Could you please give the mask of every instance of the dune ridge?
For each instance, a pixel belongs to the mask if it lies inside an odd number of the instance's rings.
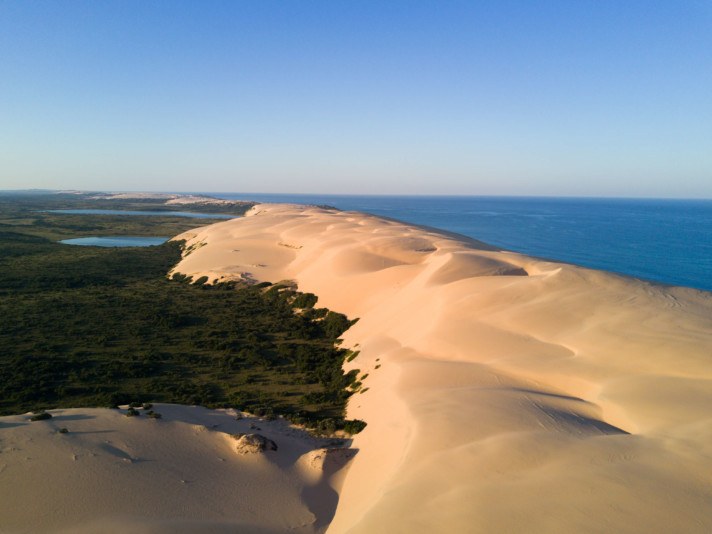
[[[357,453],[344,480],[330,532],[706,532],[712,530],[712,320],[712,295],[689,289],[658,286],[638,280],[501,251],[466,238],[359,213],[304,206],[263,204],[252,208],[245,218],[222,222],[181,235],[191,250],[175,269],[187,275],[262,281],[296,280],[301,290],[317,293],[322,305],[360,319],[344,336],[344,345],[361,352],[348,366],[360,369],[364,390],[350,399],[348,416],[366,420],[369,426],[353,440]]]

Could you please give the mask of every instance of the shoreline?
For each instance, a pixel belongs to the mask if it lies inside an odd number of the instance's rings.
[[[683,286],[712,291],[709,278],[699,265],[708,265],[711,258],[708,250],[695,246],[710,232],[710,204],[703,201],[663,199],[524,197],[481,197],[397,196],[301,195],[255,195],[254,199],[260,202],[294,202],[302,204],[331,204],[341,209],[372,213],[377,216],[394,217],[410,223],[448,229],[494,245],[499,248],[537,257],[618,273],[674,286]],[[693,226],[689,223],[692,213],[698,215],[701,223]],[[667,266],[657,263],[656,258],[666,258]],[[223,198],[237,198],[236,194],[222,194]],[[648,230],[660,227],[660,233]]]
[[[330,532],[457,531],[547,531],[552,519],[559,530],[596,531],[603,516],[609,525],[622,532],[659,531],[672,528],[702,531],[700,525],[712,526],[712,512],[706,504],[712,478],[698,474],[712,448],[701,429],[712,406],[712,362],[705,347],[712,346],[712,295],[698,290],[659,286],[614,274],[532,258],[516,253],[473,249],[452,236],[369,215],[298,206],[260,204],[239,221],[229,221],[183,234],[189,243],[206,243],[176,266],[183,274],[232,277],[246,272],[257,281],[295,279],[301,290],[316,293],[323,305],[360,319],[343,337],[345,346],[362,352],[346,367],[368,374],[365,393],[352,396],[347,417],[366,420],[369,426],[353,440],[359,451],[346,476]],[[384,452],[392,456],[381,464],[376,457]],[[383,409],[396,404],[397,414]],[[688,452],[692,442],[699,452]],[[672,488],[665,496],[660,487]]]
[[[221,532],[240,527],[251,533],[283,531],[345,533],[435,532],[670,532],[705,532],[712,529],[712,480],[707,459],[712,456],[712,293],[686,288],[660,286],[628,277],[494,249],[469,238],[368,214],[305,206],[258,204],[244,216],[191,230],[172,238],[187,241],[182,261],[171,272],[211,280],[296,281],[300,291],[317,294],[320,305],[359,320],[343,334],[341,346],[360,353],[343,368],[357,369],[362,388],[349,399],[347,418],[365,420],[369,425],[352,439],[350,456],[332,462],[305,438],[269,430],[269,423],[231,417],[210,428],[221,412],[186,406],[167,407],[165,421],[130,420],[111,410],[56,410],[55,420],[21,424],[22,416],[0,417],[0,477],[13,481],[19,501],[6,514],[19,514],[11,532],[21,532],[33,516],[43,530],[72,527],[71,513],[81,516],[86,532]],[[231,469],[223,469],[224,434],[251,424],[267,428],[266,435],[280,444],[280,456],[232,457]],[[46,480],[70,481],[59,516],[37,515],[31,498]],[[205,484],[192,511],[167,524],[173,497],[193,502],[197,485],[176,480],[175,468],[183,465]],[[253,506],[230,507],[243,471],[251,477]],[[129,502],[109,500],[117,474]],[[45,431],[68,414],[69,435]],[[83,506],[84,493],[99,500],[94,509]],[[146,432],[154,422],[167,433]],[[200,422],[184,415],[205,411]],[[55,464],[65,470],[50,475]]]

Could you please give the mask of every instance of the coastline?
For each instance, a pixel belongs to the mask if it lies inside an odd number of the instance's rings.
[[[511,250],[526,255],[630,276],[647,281],[712,291],[707,268],[712,260],[709,247],[702,246],[712,230],[712,200],[688,199],[583,198],[571,197],[484,196],[332,195],[294,195],[261,194],[245,196],[264,203],[290,203],[333,206],[342,210],[370,213],[380,217],[391,217],[410,224],[418,224],[454,232],[488,243],[503,250]],[[239,199],[241,195],[225,193],[213,193],[222,199]]]
[[[183,258],[172,272],[213,280],[296,281],[300,291],[316,293],[321,305],[359,320],[343,335],[342,347],[359,352],[344,368],[357,369],[362,388],[350,398],[347,417],[366,421],[368,426],[353,438],[349,455],[332,458],[323,444],[279,421],[269,422],[223,410],[160,404],[163,420],[133,419],[109,409],[52,410],[56,418],[30,424],[25,416],[0,417],[0,479],[15,492],[4,504],[2,531],[137,532],[282,532],[379,533],[408,532],[706,532],[712,529],[712,475],[708,470],[712,449],[712,293],[657,284],[500,250],[464,236],[367,214],[309,206],[259,204],[242,217],[190,230],[172,239],[187,240]],[[236,455],[229,433],[251,431],[252,425],[279,444],[279,452],[253,456]],[[42,493],[51,509],[38,510],[37,493]],[[62,424],[70,428],[68,434],[57,433]],[[171,521],[177,507],[186,509]]]
[[[220,223],[181,235],[190,243],[205,242],[175,268],[184,274],[216,278],[246,275],[257,281],[296,280],[301,290],[318,294],[321,304],[360,319],[343,337],[345,346],[362,351],[349,366],[369,375],[364,382],[365,393],[353,395],[347,415],[370,423],[353,441],[358,452],[346,476],[330,532],[469,531],[473,532],[570,530],[594,532],[606,527],[622,532],[704,531],[712,524],[708,501],[712,479],[701,472],[712,449],[707,421],[712,405],[712,368],[707,348],[712,346],[712,297],[706,292],[660,286],[599,271],[534,259],[515,253],[475,249],[451,236],[368,215],[309,207],[260,204],[243,219]]]

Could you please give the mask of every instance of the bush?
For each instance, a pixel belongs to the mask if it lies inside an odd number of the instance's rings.
[[[79,223],[86,232],[99,225],[105,235],[117,224],[136,223],[127,219],[108,222],[101,216],[56,216],[33,211],[25,220],[16,205],[0,203],[0,228],[11,228],[14,233],[0,232],[0,316],[14,319],[0,323],[0,415],[66,406],[131,406],[128,416],[147,415],[151,407],[146,401],[202,404],[211,407],[257,407],[264,417],[297,412],[308,421],[331,417],[342,423],[345,404],[350,393],[344,389],[357,378],[345,375],[341,367],[347,352],[335,346],[335,339],[350,323],[346,317],[314,306],[318,298],[312,294],[298,292],[295,283],[285,280],[276,285],[225,282],[212,286],[190,285],[191,278],[171,271],[181,257],[180,244],[173,242],[158,247],[118,249],[57,245],[54,240],[77,232]],[[156,226],[153,219],[140,224],[140,234],[151,233]],[[32,226],[35,220],[46,221],[49,227]],[[52,240],[24,234],[28,232],[51,236]],[[295,305],[303,306],[301,313],[294,313]],[[304,403],[307,393],[312,402]]]
[[[357,321],[351,321],[344,315],[337,312],[329,311],[324,318],[322,324],[325,334],[328,338],[335,339],[339,337],[344,332]]]
[[[139,411],[132,407],[130,407],[127,412],[126,415],[128,417],[132,417],[141,415]]]
[[[316,303],[318,299],[315,294],[309,293],[299,293],[296,297],[292,303],[293,307],[305,309],[306,308],[312,308]]]
[[[319,433],[326,434],[333,434],[337,429],[337,421],[332,418],[327,418],[321,420],[317,422],[315,428]]]
[[[353,420],[348,420],[344,421],[343,430],[348,433],[352,435],[356,434],[362,431],[367,425],[367,423],[361,420],[355,419]]]
[[[30,417],[30,421],[38,421],[51,419],[53,417],[50,413],[44,412],[40,412],[42,413],[35,414]]]

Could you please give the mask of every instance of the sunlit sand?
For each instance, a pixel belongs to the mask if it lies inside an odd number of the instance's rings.
[[[712,301],[710,294],[682,288],[669,288],[605,273],[492,250],[473,241],[362,214],[284,205],[259,205],[246,218],[216,224],[187,234],[188,244],[203,243],[176,268],[186,274],[266,280],[296,279],[301,290],[317,293],[321,304],[360,319],[344,336],[344,345],[362,351],[349,366],[367,374],[364,393],[351,397],[348,416],[368,421],[368,428],[353,441],[358,452],[349,469],[330,532],[704,532],[712,528]]]
[[[218,223],[183,234],[188,252],[174,271],[214,280],[297,281],[300,290],[318,294],[319,304],[359,320],[344,336],[343,346],[360,352],[347,368],[358,369],[363,388],[350,399],[347,416],[367,421],[368,427],[354,438],[351,451],[331,458],[322,445],[280,421],[265,424],[195,407],[163,406],[164,420],[132,419],[112,410],[58,410],[52,420],[29,423],[26,416],[0,417],[0,480],[4,489],[0,512],[8,532],[52,531],[83,532],[303,532],[366,533],[431,532],[709,532],[712,528],[712,301],[710,293],[664,286],[497,250],[466,238],[358,213],[288,205],[258,205],[243,218]],[[250,431],[250,425],[263,426],[262,432],[279,450],[240,455],[233,433]]]

